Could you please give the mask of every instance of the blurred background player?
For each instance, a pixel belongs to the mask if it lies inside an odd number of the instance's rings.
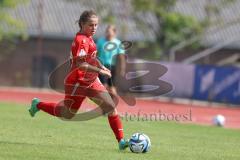
[[[106,68],[98,61],[96,56],[97,48],[92,38],[96,31],[98,24],[98,17],[95,12],[90,10],[91,11],[85,11],[82,13],[78,22],[80,30],[76,35],[73,42],[70,55],[71,63],[71,69],[64,82],[65,88],[65,97],[64,102],[61,106],[60,103],[41,102],[39,99],[35,98],[32,101],[31,107],[29,111],[32,117],[40,110],[57,117],[62,117],[67,119],[71,119],[75,116],[83,101],[87,97],[94,101],[99,106],[93,116],[105,114],[108,114],[109,123],[114,133],[119,144],[119,149],[122,150],[128,146],[128,142],[124,138],[122,123],[116,109],[115,103],[106,89],[99,80],[98,77],[99,74],[110,78],[112,73]]]
[[[99,76],[100,80],[104,85],[104,86],[108,88],[110,92],[116,95],[116,89],[114,85],[116,74],[119,74],[124,77],[125,73],[126,64],[125,63],[125,51],[122,47],[121,41],[116,37],[117,35],[117,31],[115,25],[108,25],[106,29],[105,36],[103,37],[98,39],[97,44],[98,53],[98,57],[100,61],[105,67],[111,71],[111,75],[113,76],[109,77],[111,78],[100,75]],[[118,73],[115,72],[118,71]]]

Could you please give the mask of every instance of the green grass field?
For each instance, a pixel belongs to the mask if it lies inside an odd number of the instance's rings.
[[[31,118],[28,113],[26,106],[13,104],[0,103],[0,160],[76,160],[98,159],[105,160],[169,160],[228,160],[240,160],[240,131],[220,128],[185,124],[178,124],[171,122],[139,122],[137,121],[129,122],[124,121],[125,131],[127,138],[134,132],[143,132],[150,136],[152,143],[152,147],[149,153],[143,154],[136,154],[132,153],[128,150],[123,152],[118,151],[118,146],[108,124],[107,119],[103,117],[88,121],[82,122],[67,122],[40,112],[35,118]]]

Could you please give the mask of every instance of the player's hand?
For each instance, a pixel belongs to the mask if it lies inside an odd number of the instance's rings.
[[[101,69],[111,72],[109,69],[104,66],[103,65]]]
[[[110,71],[107,69],[108,70],[101,69],[99,73],[100,74],[109,78],[111,78],[111,76],[112,76]]]

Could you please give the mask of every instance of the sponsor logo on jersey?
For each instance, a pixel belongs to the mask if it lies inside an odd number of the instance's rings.
[[[81,49],[77,55],[80,57],[85,56],[87,55],[84,49]]]

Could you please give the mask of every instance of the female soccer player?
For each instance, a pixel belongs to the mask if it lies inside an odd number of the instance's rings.
[[[128,147],[128,141],[124,139],[122,123],[116,109],[116,105],[110,95],[102,84],[98,78],[98,74],[100,74],[107,77],[111,77],[111,72],[106,68],[97,60],[96,55],[97,51],[96,46],[92,38],[95,33],[97,29],[98,23],[98,16],[94,11],[90,10],[82,13],[78,21],[79,26],[80,30],[76,35],[72,44],[70,56],[71,64],[71,69],[69,73],[65,78],[64,84],[65,88],[65,97],[63,105],[56,103],[42,102],[37,98],[33,98],[29,111],[31,116],[34,117],[36,113],[40,110],[54,116],[63,118],[67,119],[71,119],[75,116],[83,101],[87,97],[93,100],[99,106],[95,116],[98,114],[107,114],[109,123],[111,128],[112,129],[119,144],[119,149],[122,150]]]

